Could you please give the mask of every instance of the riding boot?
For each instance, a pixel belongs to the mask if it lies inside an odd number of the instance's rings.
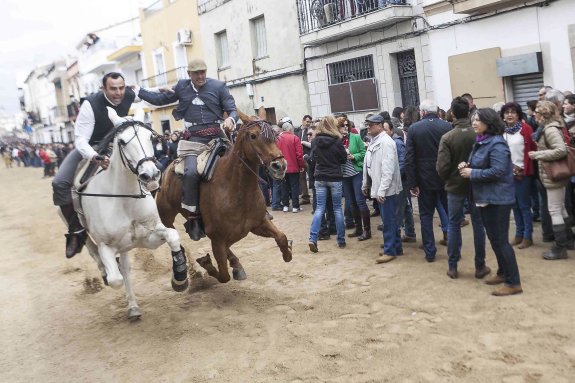
[[[197,241],[206,236],[204,231],[202,218],[200,212],[191,212],[186,223],[184,225],[186,231],[192,240]]]
[[[567,258],[567,247],[568,243],[566,230],[565,227],[565,223],[560,225],[553,225],[553,230],[555,238],[555,243],[549,251],[543,253],[543,258],[548,260],[552,260],[563,259]]]
[[[66,251],[65,253],[67,258],[72,258],[75,254],[80,253],[84,245],[87,236],[86,231],[82,226],[72,204],[60,206],[62,213],[68,224],[68,233],[65,235],[66,239]]]
[[[352,209],[352,214],[355,225],[355,230],[353,233],[349,234],[348,235],[349,238],[359,237],[363,234],[362,225],[362,221],[361,212],[357,209]]]
[[[361,213],[360,213],[363,225],[363,233],[362,235],[358,237],[358,241],[363,241],[371,238],[371,231],[370,220],[371,216],[369,210],[365,210],[367,211],[361,211]]]

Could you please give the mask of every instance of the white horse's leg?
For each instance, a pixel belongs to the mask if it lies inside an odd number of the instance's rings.
[[[91,256],[97,264],[98,268],[99,269],[103,280],[106,285],[108,285],[106,272],[104,264],[103,264],[98,252],[98,248],[96,244],[92,241],[92,240],[88,235],[86,242],[86,246],[88,249]]]
[[[153,247],[157,247],[166,241],[170,247],[173,266],[173,274],[171,284],[174,291],[181,292],[186,290],[189,284],[188,276],[187,261],[184,248],[181,246],[178,232],[175,229],[167,228],[162,224],[158,223],[155,228],[154,232],[148,237],[148,242]]]
[[[141,316],[141,312],[137,303],[136,299],[131,283],[130,273],[131,269],[129,257],[127,252],[120,254],[120,270],[123,275],[127,301],[128,301],[128,319],[137,319]]]
[[[116,252],[110,247],[104,244],[100,243],[98,246],[98,251],[101,259],[105,267],[105,269],[109,286],[115,289],[121,288],[123,284],[123,278],[118,267],[116,260]]]

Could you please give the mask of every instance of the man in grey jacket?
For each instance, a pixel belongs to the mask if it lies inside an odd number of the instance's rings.
[[[158,106],[170,104],[179,101],[178,106],[173,110],[173,115],[176,120],[184,119],[184,124],[187,131],[184,136],[189,141],[205,144],[218,137],[225,138],[226,136],[220,126],[222,122],[225,129],[229,131],[234,127],[238,117],[234,100],[224,82],[206,77],[207,66],[202,59],[193,59],[188,66],[188,73],[190,79],[178,81],[174,88],[163,92],[154,92],[144,89],[137,89],[137,94],[141,99]],[[182,207],[189,212],[188,220],[184,226],[192,239],[196,241],[205,235],[200,221],[199,202],[199,188],[200,176],[197,171],[197,159],[195,155],[190,155],[185,157],[185,173],[183,179]],[[223,113],[226,112],[228,117],[224,120]]]
[[[392,138],[384,130],[384,119],[380,114],[370,116],[366,120],[368,134],[372,137],[364,158],[362,191],[365,196],[377,199],[383,224],[384,249],[375,263],[384,263],[394,260],[396,256],[403,254],[399,228],[397,224],[395,214],[398,195],[402,190],[402,184],[396,145]]]

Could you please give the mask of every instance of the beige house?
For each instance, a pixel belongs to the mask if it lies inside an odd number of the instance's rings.
[[[202,43],[200,35],[197,4],[197,0],[159,0],[146,8],[140,9],[140,22],[143,44],[141,56],[144,78],[140,84],[144,88],[161,88],[174,86],[178,80],[187,78],[187,66],[190,59],[203,57]],[[172,113],[174,105],[160,107],[151,107],[151,119],[154,129],[164,132],[183,129],[183,122],[174,120]]]

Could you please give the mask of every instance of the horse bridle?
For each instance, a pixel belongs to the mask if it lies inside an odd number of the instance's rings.
[[[261,131],[260,136],[263,136],[263,140],[275,141],[275,135],[270,125],[267,121],[260,120],[258,121],[252,121],[242,127],[237,131],[240,132],[243,130],[251,128],[255,125],[259,126]],[[268,184],[268,182],[260,177],[257,173],[252,170],[242,157],[236,154],[237,157],[240,161],[250,172],[256,176],[261,183]],[[256,150],[256,155],[261,165],[265,167],[267,172],[267,167],[265,163],[262,159],[260,154]],[[285,158],[284,157],[280,150],[280,155],[275,157],[270,160],[270,164],[274,161]]]
[[[159,136],[154,130],[147,125],[139,121],[127,121],[118,126],[115,135],[119,134],[128,127],[134,127],[135,132],[133,137],[126,142],[121,142],[121,140],[118,140],[118,148],[122,162],[131,172],[137,176],[139,175],[138,170],[141,165],[145,162],[150,161],[155,162],[155,156],[147,156],[143,158],[138,161],[135,167],[131,163],[126,156],[124,152],[124,147],[130,143],[134,138],[136,138],[141,149],[144,154],[146,154],[145,150],[143,146],[137,133],[137,126],[141,127],[152,132],[152,135]]]

